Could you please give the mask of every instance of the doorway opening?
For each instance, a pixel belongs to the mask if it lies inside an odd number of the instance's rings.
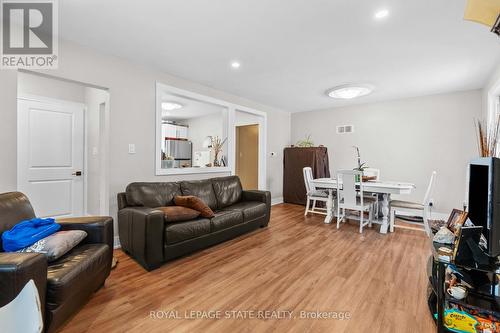
[[[236,126],[236,173],[240,178],[244,190],[258,189],[259,177],[259,125],[257,124],[250,125]]]
[[[254,189],[265,190],[268,188],[266,151],[267,143],[267,113],[249,108],[239,107],[235,109],[234,118],[234,144],[231,155],[233,159],[231,160],[234,166],[232,172],[240,177],[244,190],[250,190]]]
[[[25,71],[18,71],[17,177],[17,189],[27,195],[39,217],[62,217],[92,215],[109,215],[108,147],[109,143],[109,93],[107,89],[37,73]]]

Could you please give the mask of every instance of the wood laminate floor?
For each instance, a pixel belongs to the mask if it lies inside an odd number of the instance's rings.
[[[271,222],[268,227],[166,264],[155,271],[147,272],[120,250],[114,251],[120,262],[104,286],[64,327],[63,332],[284,332],[435,332],[435,327],[426,304],[426,262],[430,252],[423,233],[398,229],[392,234],[384,235],[378,234],[378,226],[371,229],[367,228],[362,235],[358,233],[358,224],[353,221],[343,225],[337,230],[335,224],[324,225],[322,216],[303,217],[303,207],[285,204],[273,206]],[[318,310],[326,316],[334,316],[334,312],[349,312],[351,319],[322,319],[300,318],[302,310],[313,316]],[[197,316],[217,315],[217,310],[221,319],[190,319]],[[270,318],[239,319],[252,314],[256,316],[270,316]],[[161,319],[157,317],[175,314],[180,318]],[[190,311],[215,311],[195,314]],[[288,313],[276,311],[293,311],[291,320]],[[157,318],[150,316],[153,311]]]

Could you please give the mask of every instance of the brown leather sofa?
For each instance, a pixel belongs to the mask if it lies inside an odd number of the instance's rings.
[[[271,197],[269,191],[243,191],[238,176],[231,176],[197,181],[190,181],[155,183],[132,183],[127,186],[126,192],[118,194],[118,219],[119,235],[122,249],[133,257],[147,270],[152,270],[159,267],[163,263],[167,261],[230,239],[260,227],[265,227],[269,224]],[[215,212],[215,218],[199,218],[190,221],[174,223],[165,223],[165,216],[163,212],[154,208],[174,205],[174,197],[181,195],[193,195],[199,197]]]
[[[47,263],[47,258],[42,254],[28,253],[3,253],[0,239],[0,307],[6,305],[16,297],[29,280],[33,280],[38,289],[44,318],[44,332],[53,332],[62,326],[67,319],[86,303],[90,296],[103,285],[110,273],[111,267],[113,244],[113,219],[109,217],[82,217],[56,220],[61,226],[61,230],[85,230],[88,235],[80,244],[55,262]],[[24,194],[17,192],[0,194],[0,236],[4,232],[23,220],[30,219],[35,217],[33,209],[28,199]]]

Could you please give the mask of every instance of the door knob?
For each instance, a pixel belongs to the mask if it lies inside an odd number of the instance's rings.
[[[82,174],[82,172],[81,171],[77,171],[71,174],[74,176],[81,176]]]

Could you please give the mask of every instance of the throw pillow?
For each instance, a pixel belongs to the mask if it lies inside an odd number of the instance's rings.
[[[82,241],[87,235],[86,231],[78,230],[70,230],[68,231],[59,231],[53,234],[38,241],[30,246],[17,251],[18,252],[31,252],[40,253],[44,254],[47,258],[49,262],[55,261],[61,257],[72,249]]]
[[[160,210],[164,213],[166,222],[180,222],[192,220],[196,218],[200,215],[199,211],[190,208],[179,206],[170,206],[166,207],[160,207],[154,208]]]
[[[176,196],[174,200],[174,201],[177,206],[181,206],[193,209],[199,212],[201,216],[207,218],[211,218],[215,216],[214,212],[212,210],[204,201],[199,198],[195,196]]]

